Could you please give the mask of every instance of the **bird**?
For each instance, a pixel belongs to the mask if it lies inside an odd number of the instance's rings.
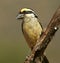
[[[38,20],[38,16],[36,15],[34,11],[28,8],[22,8],[19,12],[18,16],[15,18],[20,19],[22,19],[22,31],[28,45],[31,49],[32,50],[36,43],[39,37],[41,36],[43,28],[41,24]]]
[[[22,31],[27,43],[31,50],[33,49],[37,42],[37,41],[41,36],[43,32],[43,28],[41,23],[38,19],[38,17],[34,11],[32,9],[28,8],[24,8],[20,9],[17,16],[16,15],[16,19],[21,20],[22,20],[22,24],[21,25]],[[45,55],[44,56],[45,58]],[[47,62],[46,61],[46,63],[47,63]]]

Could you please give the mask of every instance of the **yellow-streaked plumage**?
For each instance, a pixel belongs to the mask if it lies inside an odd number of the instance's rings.
[[[20,10],[22,11],[18,12],[21,14],[18,15],[18,19],[22,18],[23,22],[22,20],[22,31],[25,38],[30,48],[31,48],[32,50],[35,45],[39,37],[41,36],[42,32],[42,27],[38,20],[37,16],[35,15],[34,11],[31,11],[33,10],[26,8],[24,8]]]
[[[30,18],[28,17],[24,19],[27,21],[24,21],[23,28],[23,32],[26,40],[30,48],[33,48],[37,41],[37,40],[40,36],[42,32],[42,30],[41,26],[38,21],[37,18]],[[29,19],[28,21],[26,20]]]

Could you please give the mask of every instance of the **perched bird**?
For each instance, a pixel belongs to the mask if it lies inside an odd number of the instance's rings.
[[[24,8],[20,10],[18,16],[16,18],[18,19],[22,19],[22,31],[25,38],[30,48],[31,48],[32,50],[35,45],[38,39],[41,35],[42,33],[42,29],[43,29],[41,24],[38,20],[38,18],[34,11],[30,9],[26,8]]]
[[[22,22],[22,31],[25,38],[28,44],[31,49],[32,50],[40,36],[42,35],[42,32],[43,28],[41,24],[38,20],[38,16],[36,15],[34,11],[28,8],[24,8],[20,10],[18,16],[15,18],[20,20],[21,18]],[[44,55],[43,54],[43,56],[44,56]],[[47,62],[46,61],[46,63],[47,63]]]

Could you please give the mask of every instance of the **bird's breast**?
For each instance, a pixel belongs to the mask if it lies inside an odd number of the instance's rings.
[[[42,30],[42,28],[39,23],[38,21],[31,21],[23,24],[23,28],[24,36],[30,48],[31,48],[35,45],[37,40],[41,34]]]

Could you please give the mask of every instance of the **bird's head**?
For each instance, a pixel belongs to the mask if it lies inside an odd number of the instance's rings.
[[[34,11],[28,8],[24,8],[20,10],[16,18],[17,19],[23,19],[25,16],[30,17],[38,17],[36,16]]]

